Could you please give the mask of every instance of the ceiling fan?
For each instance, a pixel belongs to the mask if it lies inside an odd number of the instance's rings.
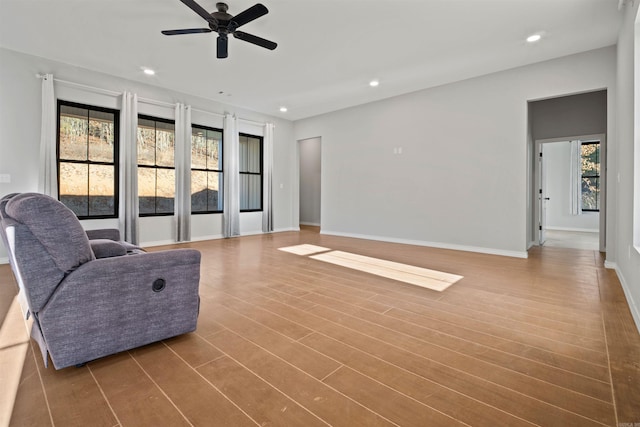
[[[236,38],[268,49],[273,50],[277,47],[277,43],[265,39],[242,31],[237,31],[238,28],[268,13],[268,9],[264,5],[259,3],[234,16],[227,13],[228,5],[221,2],[216,3],[217,12],[209,13],[193,0],[179,0],[207,21],[209,28],[195,28],[189,29],[167,30],[161,32],[165,35],[176,35],[214,32],[218,33],[217,42],[217,58],[228,58],[228,35],[231,34]]]

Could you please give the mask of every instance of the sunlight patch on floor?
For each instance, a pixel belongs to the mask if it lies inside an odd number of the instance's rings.
[[[30,327],[32,322],[30,319],[25,326],[17,296],[13,300],[0,329],[0,368],[0,381],[3,391],[0,395],[0,426],[5,426],[9,425],[16,395],[19,385],[25,358],[29,344],[29,335],[27,331]]]
[[[443,291],[451,285],[464,277],[462,276],[385,260],[339,251],[333,251],[328,248],[307,244],[279,248],[279,250],[303,256],[311,255],[310,258],[391,279],[437,291]]]
[[[291,246],[287,247],[280,248],[278,249],[282,251],[304,256],[309,255],[316,253],[329,251],[331,249],[323,247],[309,244],[302,244],[300,245]]]

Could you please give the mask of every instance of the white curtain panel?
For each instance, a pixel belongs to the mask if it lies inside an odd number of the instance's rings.
[[[224,117],[223,134],[223,164],[224,182],[223,233],[224,237],[240,236],[240,217],[239,213],[240,209],[239,190],[239,137],[236,118],[233,114],[226,113]]]
[[[175,109],[175,175],[176,179],[175,186],[176,190],[175,195],[175,214],[177,221],[177,242],[191,241],[191,182],[190,178],[191,172],[191,106],[178,103]]]
[[[581,185],[582,181],[581,154],[581,141],[577,140],[575,141],[571,141],[570,168],[570,212],[571,215],[582,215],[582,202]]]
[[[138,198],[137,153],[138,101],[136,94],[129,92],[124,92],[122,96],[121,123],[121,131],[120,133],[122,137],[120,155],[120,201],[120,229],[126,241],[135,244],[139,244],[138,214],[139,210]]]
[[[54,78],[52,74],[46,74],[42,79],[42,106],[41,129],[40,154],[40,171],[38,188],[39,192],[58,198],[57,177],[56,148],[56,101],[54,91]]]
[[[272,200],[272,190],[273,146],[274,124],[266,122],[264,131],[263,148],[263,213],[262,230],[264,233],[273,231]]]

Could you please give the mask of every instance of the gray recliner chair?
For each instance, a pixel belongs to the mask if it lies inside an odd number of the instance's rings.
[[[102,230],[85,232],[75,214],[55,198],[36,193],[9,194],[0,200],[0,234],[9,254],[10,263],[19,286],[18,298],[21,302],[25,316],[33,316],[32,338],[38,341],[46,367],[49,355],[56,369],[77,365],[105,356],[196,330],[199,304],[200,252],[192,249],[183,249],[146,253],[136,246],[120,241],[118,230]]]

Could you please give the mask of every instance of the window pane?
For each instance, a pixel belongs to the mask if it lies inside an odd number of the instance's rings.
[[[597,144],[582,144],[581,148],[582,166],[582,176],[600,176],[600,143]]]
[[[78,216],[87,216],[89,212],[88,205],[88,190],[89,186],[88,179],[88,165],[72,163],[60,162],[59,166],[60,182],[60,187],[59,191],[60,197],[60,201],[73,211]]]
[[[600,196],[599,187],[599,177],[582,177],[582,210],[599,210],[599,200]]]
[[[248,137],[240,135],[239,138],[239,172],[248,172]]]
[[[91,110],[89,113],[89,123],[88,127],[89,141],[89,160],[100,162],[114,162],[114,114],[112,113]]]
[[[174,167],[174,125],[170,123],[156,122],[156,165],[170,167]]]
[[[239,168],[240,172],[261,173],[261,143],[260,139],[243,136],[240,136],[239,155]]]
[[[261,147],[260,140],[253,138],[248,138],[248,172],[257,173],[261,173]]]
[[[240,174],[240,210],[261,210],[261,175],[254,175]]]
[[[222,148],[222,133],[215,131],[207,131],[207,161],[206,168],[210,170],[222,170],[222,160],[221,156]]]
[[[155,196],[156,182],[155,169],[153,168],[138,167],[138,183],[139,205],[139,214],[155,214]]]
[[[60,105],[60,140],[59,144],[60,150],[60,159],[71,160],[87,160],[88,124],[88,109]]]
[[[191,171],[191,212],[207,212],[207,172],[201,171]]]
[[[206,169],[207,163],[207,147],[206,130],[201,129],[193,127],[192,130],[192,139],[191,162],[191,168]]]
[[[222,173],[218,172],[208,172],[208,211],[223,211],[222,185]]]
[[[154,122],[151,122],[150,128],[148,125],[149,120],[140,119],[137,134],[137,149],[138,165],[155,165],[155,143],[156,145]]]
[[[104,215],[115,215],[115,187],[114,166],[104,165],[89,165],[89,186],[90,190],[89,199],[89,215],[101,216]]]
[[[157,176],[156,183],[156,192],[157,196],[156,201],[156,213],[174,213],[175,181],[175,170],[171,169],[157,169],[156,176]]]

